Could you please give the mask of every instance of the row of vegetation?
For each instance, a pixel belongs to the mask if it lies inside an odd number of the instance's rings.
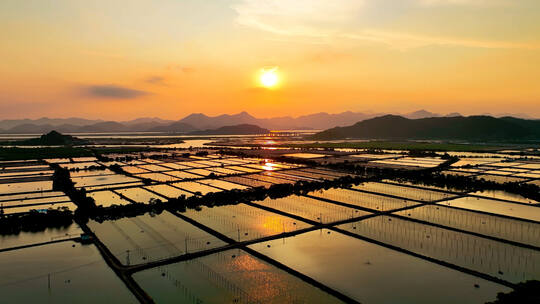
[[[114,219],[140,215],[146,213],[160,213],[164,210],[179,211],[184,211],[188,208],[193,209],[198,209],[204,206],[210,207],[223,205],[236,204],[244,202],[263,200],[268,197],[275,198],[288,196],[292,194],[304,194],[311,191],[336,187],[346,187],[366,181],[366,178],[357,176],[346,176],[334,180],[318,181],[299,181],[294,184],[275,184],[268,188],[258,187],[241,190],[236,189],[204,194],[196,193],[197,195],[189,197],[182,196],[164,201],[154,200],[147,204],[135,203],[120,206],[114,205],[107,207],[96,206],[95,202],[92,198],[87,196],[84,188],[77,189],[70,177],[70,170],[63,168],[56,164],[50,165],[54,169],[53,180],[53,190],[64,192],[78,208],[74,215],[69,211],[50,210],[46,213],[33,212],[17,216],[4,217],[1,221],[3,226],[18,227],[11,230],[5,229],[0,232],[10,234],[18,230],[36,230],[65,225],[71,222],[73,215],[79,221],[85,221],[91,218],[97,220]],[[131,175],[123,170],[120,165],[112,165],[108,168],[119,174]],[[153,184],[152,180],[142,180],[146,184]],[[202,157],[205,152],[201,151],[198,155]],[[63,215],[62,220],[58,219],[59,214]],[[155,157],[166,157],[159,154]],[[184,157],[190,157],[188,152]]]
[[[197,195],[188,197],[182,196],[164,201],[156,200],[151,201],[147,204],[135,203],[120,206],[116,205],[110,206],[105,208],[99,207],[86,208],[87,213],[77,212],[78,219],[87,219],[91,218],[98,221],[108,220],[141,215],[147,213],[154,213],[158,214],[165,210],[182,212],[188,209],[200,210],[202,206],[211,207],[236,204],[244,202],[259,201],[268,198],[277,198],[284,197],[295,194],[298,195],[305,194],[312,191],[340,187],[346,187],[366,181],[366,178],[357,176],[346,176],[334,180],[318,181],[299,181],[293,184],[274,184],[268,188],[260,187],[255,187],[242,190],[236,189],[217,192],[213,192],[203,195],[196,193]]]
[[[73,223],[73,215],[71,211],[67,210],[48,210],[47,213],[42,213],[37,211],[33,211],[28,213],[15,215],[4,216],[0,210],[0,235],[10,235],[17,234],[21,232],[35,232],[42,231],[49,228],[56,228],[67,227]]]
[[[9,148],[0,148],[0,160],[25,160],[36,159],[57,158],[61,158],[84,157],[94,156],[94,153],[90,149],[78,147],[58,147],[36,148],[23,148],[11,147]]]
[[[29,148],[7,147],[0,147],[0,160],[8,161],[15,160],[34,160],[39,159],[62,158],[92,157],[93,156],[97,157],[103,154],[114,153],[134,153],[156,151],[161,151],[162,149],[155,148],[141,147],[96,148],[64,146],[62,147],[51,147]]]
[[[336,149],[340,148],[361,149],[376,149],[399,150],[420,150],[465,152],[494,152],[503,149],[514,148],[517,146],[490,145],[461,143],[439,142],[405,141],[354,141],[350,142],[321,142],[294,144],[286,143],[274,145],[271,146],[305,149]],[[244,146],[261,147],[257,144],[241,144]]]
[[[441,173],[441,170],[446,168],[458,158],[450,158],[444,163],[437,167],[419,170],[412,170],[382,167],[370,167],[360,163],[348,163],[330,164],[327,166],[334,169],[345,170],[352,173],[359,174],[369,174],[392,180],[410,182],[414,184],[424,185],[428,185],[463,191],[499,190],[520,195],[533,200],[540,201],[540,186],[534,184],[528,183],[513,182],[499,183],[472,176],[465,176]]]
[[[30,232],[42,231],[48,228],[57,228],[69,226],[73,223],[74,214],[71,210],[65,209],[49,209],[45,212],[34,210],[27,213],[5,215],[2,208],[0,208],[0,234],[5,235],[17,234],[23,231]],[[71,179],[70,172],[80,171],[79,168],[66,169],[61,167],[57,164],[51,164],[51,168],[54,169],[53,178],[53,190],[58,191],[63,191],[78,207],[77,214],[89,214],[88,210],[92,210],[96,208],[94,199],[87,197],[85,189],[76,189]],[[38,155],[49,157],[49,153],[52,155],[60,151],[71,151],[68,153],[55,156],[65,158],[88,156],[95,156],[104,161],[112,160],[88,150],[81,148],[38,148],[34,149],[16,148],[6,148],[14,153],[23,152],[21,156],[23,158],[27,156],[24,152],[28,152],[33,158]],[[91,166],[85,167],[84,170],[105,170],[107,167],[100,165]],[[130,175],[117,165],[108,167],[118,173]],[[165,155],[152,155],[155,157],[165,157]],[[132,160],[132,157],[128,156],[125,160]]]

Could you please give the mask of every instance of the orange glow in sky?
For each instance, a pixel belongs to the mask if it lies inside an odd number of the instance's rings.
[[[257,117],[297,116],[321,112],[338,113],[343,111],[386,113],[403,113],[423,109],[444,114],[454,112],[465,114],[500,113],[523,113],[540,118],[540,0],[402,0],[398,6],[394,1],[368,0],[312,0],[308,1],[252,0],[220,1],[173,0],[147,1],[142,0],[48,1],[26,1],[6,0],[0,2],[0,54],[0,118],[78,117],[123,120],[141,117],[158,117],[177,120],[191,113],[204,113],[208,115],[231,114],[246,111]]]

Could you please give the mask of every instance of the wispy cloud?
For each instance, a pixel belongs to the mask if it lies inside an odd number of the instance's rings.
[[[165,78],[161,76],[151,76],[143,80],[147,83],[148,83],[156,85],[165,85]]]
[[[271,0],[267,1],[261,0],[245,0],[233,7],[238,12],[237,22],[242,25],[256,28],[277,34],[288,35],[296,35],[318,37],[329,35],[337,30],[336,26],[350,21],[354,16],[364,5],[364,0],[335,0],[331,1],[323,0],[299,0],[291,1]]]
[[[178,64],[170,64],[165,68],[168,70],[175,70],[180,71],[184,73],[191,73],[195,71],[195,68]]]
[[[114,85],[93,85],[91,86],[86,86],[82,87],[83,94],[89,97],[98,98],[128,99],[132,99],[147,95],[150,93],[144,91],[122,87]]]
[[[349,33],[341,35],[341,37],[360,41],[385,44],[392,48],[404,50],[408,49],[431,46],[450,46],[476,48],[501,49],[540,49],[540,44],[511,42],[487,40],[476,40],[448,37],[439,37],[405,33],[393,32],[377,30],[365,30],[357,33]]]
[[[244,0],[233,7],[238,14],[236,21],[241,25],[272,33],[279,36],[303,38],[306,42],[313,41],[320,43],[331,43],[338,39],[345,39],[361,41],[367,43],[376,43],[383,44],[395,49],[404,50],[428,46],[456,46],[474,48],[512,49],[540,49],[540,43],[525,43],[493,40],[487,39],[463,39],[459,37],[433,36],[417,33],[397,32],[362,26],[357,21],[367,7],[377,5],[376,0],[336,0],[332,1],[318,0],[298,0],[294,1],[272,0]],[[508,0],[402,0],[408,5],[413,7],[443,5],[492,5],[509,4]]]
[[[509,4],[514,0],[417,0],[419,4],[426,5],[459,5],[466,6],[464,5],[481,6],[487,6],[500,5]]]

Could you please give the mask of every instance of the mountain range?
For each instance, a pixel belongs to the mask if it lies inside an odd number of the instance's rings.
[[[540,140],[540,120],[528,120],[511,117],[496,118],[489,116],[474,116],[464,117],[460,116],[450,117],[436,117],[412,119],[394,115],[386,115],[362,121],[350,126],[332,128],[313,135],[313,139],[320,140],[346,139],[351,138],[361,139],[408,140],[412,139],[473,140],[479,140],[483,141],[496,140],[512,141],[517,140]]]
[[[290,130],[311,129],[320,130],[351,125],[364,120],[384,115],[384,113],[366,113],[349,111],[337,114],[331,114],[323,112],[296,117],[289,116],[269,118],[257,118],[245,112],[231,115],[227,114],[216,116],[210,116],[200,113],[191,114],[177,121],[160,119],[156,117],[140,118],[128,121],[118,121],[92,120],[80,118],[53,119],[49,118],[10,120],[0,120],[0,133],[15,134],[29,133],[42,134],[54,130],[64,133],[126,132],[155,132],[178,133],[189,133],[202,130],[217,129],[222,127],[243,124],[255,125],[264,128],[274,130]],[[433,117],[452,117],[461,116],[458,112],[445,115],[434,113],[425,110],[421,110],[401,115],[404,117],[414,119]]]

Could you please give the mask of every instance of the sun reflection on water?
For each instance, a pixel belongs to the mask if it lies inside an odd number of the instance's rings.
[[[265,170],[268,171],[272,171],[276,169],[276,164],[272,163],[267,160],[265,160],[265,162],[263,166],[261,167]]]
[[[262,226],[266,231],[270,231],[270,233],[277,233],[284,232],[285,228],[283,220],[279,216],[275,215],[277,216],[268,216],[264,217],[263,221]]]

